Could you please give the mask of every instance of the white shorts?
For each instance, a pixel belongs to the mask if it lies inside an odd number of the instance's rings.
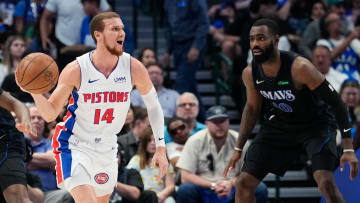
[[[117,181],[118,166],[117,159],[117,146],[108,146],[98,143],[88,143],[82,142],[73,136],[71,136],[67,143],[62,140],[57,140],[53,139],[53,144],[56,162],[56,172],[58,187],[66,190],[70,192],[74,187],[82,185],[91,185],[95,190],[97,198],[112,193]]]

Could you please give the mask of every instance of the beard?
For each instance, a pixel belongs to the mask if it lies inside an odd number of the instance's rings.
[[[112,47],[108,46],[110,45],[106,43],[106,38],[105,40],[105,46],[108,51],[113,55],[117,56],[121,56],[123,52],[123,45],[121,49],[122,50],[118,50],[117,51],[116,46]]]
[[[260,50],[262,51],[261,55],[254,55],[253,50],[252,51],[254,61],[259,64],[263,63],[271,58],[274,54],[274,45],[272,43],[267,47],[266,47],[263,49]],[[261,49],[257,47],[256,49]]]

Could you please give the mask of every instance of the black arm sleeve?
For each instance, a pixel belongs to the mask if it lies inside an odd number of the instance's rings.
[[[344,138],[351,138],[351,133],[350,126],[348,118],[348,111],[346,106],[341,99],[339,95],[326,79],[314,90],[313,89],[314,94],[318,96],[331,106],[332,106],[335,111],[335,116],[343,139]]]

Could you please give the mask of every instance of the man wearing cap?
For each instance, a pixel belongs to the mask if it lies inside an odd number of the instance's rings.
[[[230,129],[229,118],[225,108],[221,106],[212,106],[206,113],[206,119],[205,123],[207,128],[198,132],[189,138],[186,142],[180,158],[177,163],[177,167],[181,170],[181,184],[177,192],[177,202],[181,203],[184,202],[188,203],[197,202],[217,202],[222,203],[234,201],[235,191],[235,180],[240,171],[241,166],[239,162],[233,171],[228,175],[229,179],[224,179],[221,175],[227,163],[230,159],[237,140],[238,133]],[[267,202],[267,190],[265,185],[261,182],[256,191],[256,198],[257,202]]]

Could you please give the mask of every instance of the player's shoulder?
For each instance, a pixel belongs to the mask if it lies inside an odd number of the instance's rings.
[[[61,72],[60,76],[60,80],[64,80],[69,82],[68,83],[74,84],[77,87],[80,80],[81,75],[80,66],[76,60],[74,60],[65,66],[65,67]]]
[[[312,63],[306,58],[301,56],[297,56],[294,60],[292,66],[292,68],[293,72],[297,72],[300,71],[300,72],[305,71],[309,69],[312,69],[314,67]]]

